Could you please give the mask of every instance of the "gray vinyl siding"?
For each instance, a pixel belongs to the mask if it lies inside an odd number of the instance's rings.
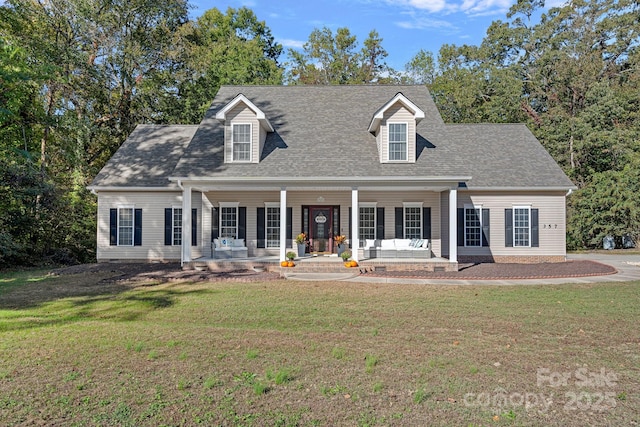
[[[380,138],[379,148],[382,147],[382,155],[381,157],[383,162],[389,162],[388,128],[388,123],[407,123],[407,134],[408,138],[407,142],[408,146],[407,163],[415,163],[416,157],[416,125],[414,115],[410,112],[399,102],[397,102],[386,111],[382,120],[378,137]]]
[[[258,163],[260,159],[260,152],[266,136],[260,133],[264,133],[254,112],[243,103],[240,103],[228,112],[225,127],[225,163],[233,162],[232,124],[251,124],[251,143],[251,158],[250,163]]]
[[[99,192],[98,197],[97,220],[97,262],[115,260],[168,260],[179,261],[181,257],[181,246],[164,246],[164,209],[182,205],[182,192],[154,192]],[[142,246],[109,246],[109,210],[120,206],[131,206],[142,209]],[[198,225],[202,225],[202,199],[200,193],[192,191],[192,208],[198,208]],[[202,226],[198,226],[197,246],[191,246],[192,258],[203,256],[202,245]]]
[[[547,255],[566,255],[566,201],[564,192],[526,192],[504,193],[458,191],[457,208],[463,208],[467,205],[482,205],[482,209],[490,209],[490,247],[470,247],[458,246],[458,256],[504,256],[513,255],[524,256]],[[539,247],[505,247],[505,209],[511,209],[515,206],[528,206],[539,211]],[[448,234],[449,226],[448,219],[445,214],[448,210],[448,192],[442,192],[441,201],[443,219],[442,223],[443,255],[449,255]]]

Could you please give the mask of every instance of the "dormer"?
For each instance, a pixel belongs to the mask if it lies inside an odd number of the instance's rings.
[[[239,94],[216,114],[216,119],[224,124],[224,163],[258,163],[260,159],[268,131],[273,132],[273,128],[263,111],[242,94]]]
[[[398,93],[375,113],[369,127],[369,132],[376,136],[376,140],[381,163],[416,163],[416,129],[419,122],[425,118],[425,114],[421,109],[402,94]]]

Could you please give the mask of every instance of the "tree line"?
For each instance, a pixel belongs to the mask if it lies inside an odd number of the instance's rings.
[[[274,38],[269,27],[248,8],[211,9],[194,19],[189,18],[190,5],[185,0],[7,0],[0,8],[0,265],[31,264],[43,262],[86,262],[95,259],[95,198],[85,188],[138,123],[199,123],[221,84],[427,84],[446,122],[525,122],[580,189],[569,198],[569,248],[596,248],[605,235],[640,234],[640,130],[639,50],[640,6],[632,0],[572,0],[564,7],[544,11],[542,0],[518,0],[504,19],[492,23],[480,46],[443,45],[437,55],[421,49],[401,71],[388,66],[382,37],[373,29],[361,44],[348,28],[313,30],[303,48],[285,50]]]

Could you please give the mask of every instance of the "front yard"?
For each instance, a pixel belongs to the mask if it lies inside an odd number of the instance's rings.
[[[496,425],[639,425],[640,417],[640,283],[515,287],[495,286],[472,287],[362,284],[346,282],[244,281],[186,282],[138,281],[132,284],[101,282],[110,272],[53,276],[42,270],[0,275],[0,418],[2,425],[234,425],[253,426]]]

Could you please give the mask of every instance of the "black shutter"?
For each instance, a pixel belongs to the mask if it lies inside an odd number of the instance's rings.
[[[142,209],[135,209],[134,212],[134,246],[142,246]]]
[[[257,210],[257,248],[266,248],[266,232],[265,228],[266,220],[265,218],[266,214],[266,209],[263,207],[258,207]]]
[[[505,209],[505,247],[513,247],[513,209]]]
[[[238,234],[237,238],[240,239],[245,239],[246,237],[246,207],[239,207],[238,210]],[[245,244],[246,246],[246,241]]]
[[[191,245],[193,246],[197,246],[197,229],[198,231],[197,223],[197,219],[198,217],[197,212],[197,208],[192,208],[191,217]]]
[[[482,247],[490,247],[490,238],[489,240],[490,232],[490,213],[489,209],[482,209]]]
[[[172,208],[165,208],[164,231],[164,245],[172,245],[172,225],[173,213]]]
[[[117,217],[118,213],[116,208],[111,208],[110,211],[110,245],[113,246],[117,245]]]
[[[404,232],[403,228],[404,220],[404,209],[401,207],[396,207],[395,210],[395,238],[404,238]]]
[[[219,238],[219,219],[218,210],[216,207],[212,207],[211,212],[212,217],[211,219],[212,229],[211,238],[212,242],[215,239]]]
[[[287,207],[286,210],[286,223],[287,247],[292,247],[293,241],[292,219],[292,207]]]
[[[427,208],[423,208],[423,213],[422,211],[423,217],[422,219],[423,223],[423,233],[422,238],[425,239],[431,239],[431,209],[432,208],[428,207]]]
[[[376,217],[376,231],[375,238],[378,239],[384,239],[385,235],[385,227],[384,225],[385,221],[385,217],[384,208],[377,208]]]
[[[531,247],[539,247],[539,209],[531,209]]]
[[[348,239],[350,243],[349,244],[349,248],[352,248],[352,243],[351,245],[352,237],[352,207],[349,207],[349,211],[348,216],[349,216],[348,221]]]
[[[465,221],[464,214],[465,216],[464,208],[457,208],[457,246],[463,247],[465,244],[464,234],[465,230],[464,229]]]

